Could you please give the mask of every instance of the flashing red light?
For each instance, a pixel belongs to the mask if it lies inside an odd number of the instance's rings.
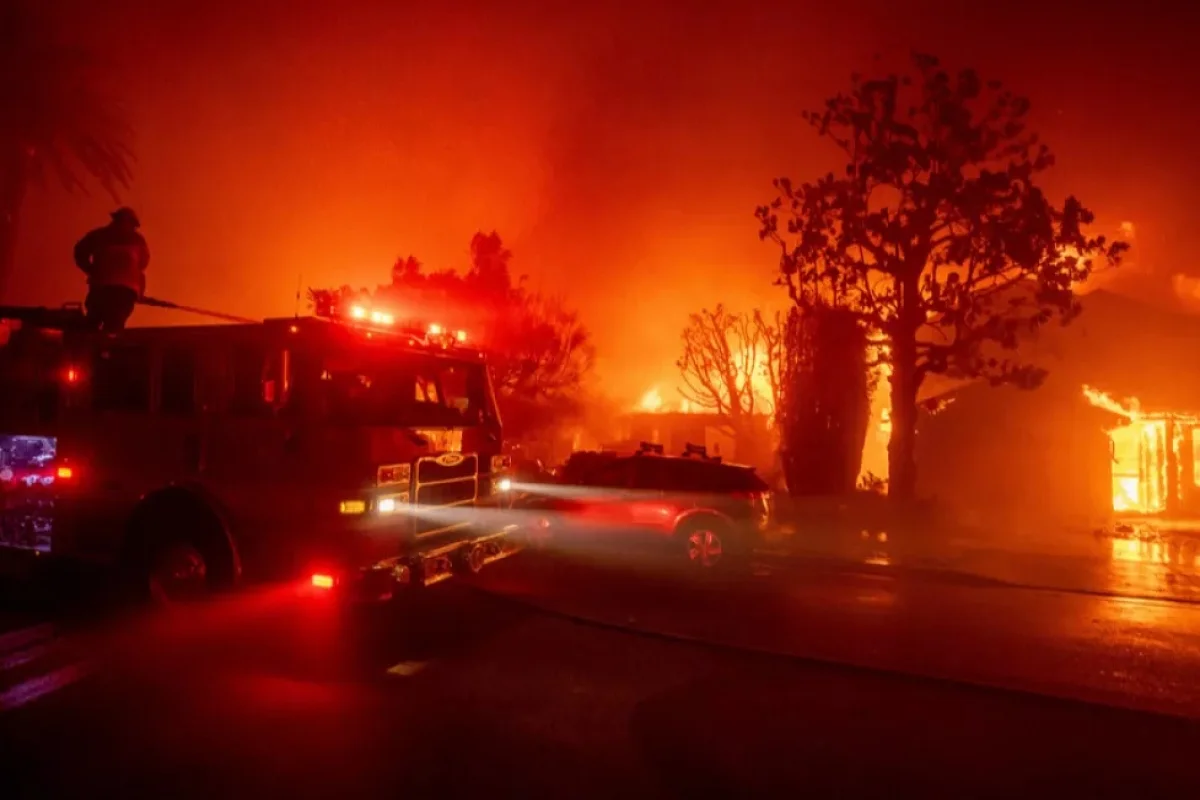
[[[324,574],[313,574],[311,577],[311,585],[316,588],[327,589],[333,589],[335,581],[332,575]]]
[[[394,323],[394,319],[393,315],[380,311],[372,311],[370,315],[370,319],[372,323],[383,325],[391,325]]]
[[[69,480],[73,478],[74,474],[72,467],[68,466],[59,466],[56,470],[56,478],[62,480]]]
[[[461,343],[465,342],[467,338],[467,334],[465,330],[457,330],[455,336],[456,340]]]
[[[72,366],[67,368],[65,376],[66,382],[69,384],[77,383],[80,379],[80,372],[76,367]]]
[[[367,316],[367,312],[365,308],[361,306],[356,305],[351,307],[350,312],[351,319],[365,319]]]
[[[428,331],[429,335],[434,336],[439,336],[443,334],[443,329],[441,325],[436,323],[428,325]]]
[[[294,334],[298,332],[299,328],[297,325],[294,324],[289,327],[289,332]]]

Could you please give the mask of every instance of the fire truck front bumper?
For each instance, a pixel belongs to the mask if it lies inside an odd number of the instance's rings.
[[[427,587],[460,575],[473,575],[488,565],[519,552],[521,543],[513,525],[501,526],[498,530],[458,529],[422,538],[369,525],[342,532],[310,559],[306,579],[316,593],[333,593],[354,601],[386,601],[406,591]]]

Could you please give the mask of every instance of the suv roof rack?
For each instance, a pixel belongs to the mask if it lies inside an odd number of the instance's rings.
[[[682,457],[687,458],[696,457],[702,460],[709,461],[715,463],[721,463],[722,459],[721,456],[710,456],[708,455],[706,446],[690,443],[686,443]]]

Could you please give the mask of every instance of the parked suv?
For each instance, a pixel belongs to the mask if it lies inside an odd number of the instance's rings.
[[[571,470],[543,494],[533,496],[525,507],[539,511],[535,524],[553,539],[586,532],[609,536],[628,536],[644,540],[650,537],[665,542],[687,563],[701,570],[727,569],[743,561],[761,540],[771,517],[771,492],[752,467],[732,464],[707,456],[704,448],[690,445],[682,456],[663,456],[661,446],[644,444],[639,452],[625,456],[606,454],[592,458],[575,457],[577,467],[585,463],[591,468]]]

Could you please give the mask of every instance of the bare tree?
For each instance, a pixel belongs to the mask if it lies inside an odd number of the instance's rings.
[[[780,367],[783,339],[777,316],[775,325],[759,311],[748,313],[731,313],[719,304],[713,310],[705,309],[691,315],[682,335],[682,354],[677,363],[684,383],[679,392],[696,408],[718,415],[736,437],[750,433],[752,419],[757,415],[772,415],[778,403],[780,384]]]

